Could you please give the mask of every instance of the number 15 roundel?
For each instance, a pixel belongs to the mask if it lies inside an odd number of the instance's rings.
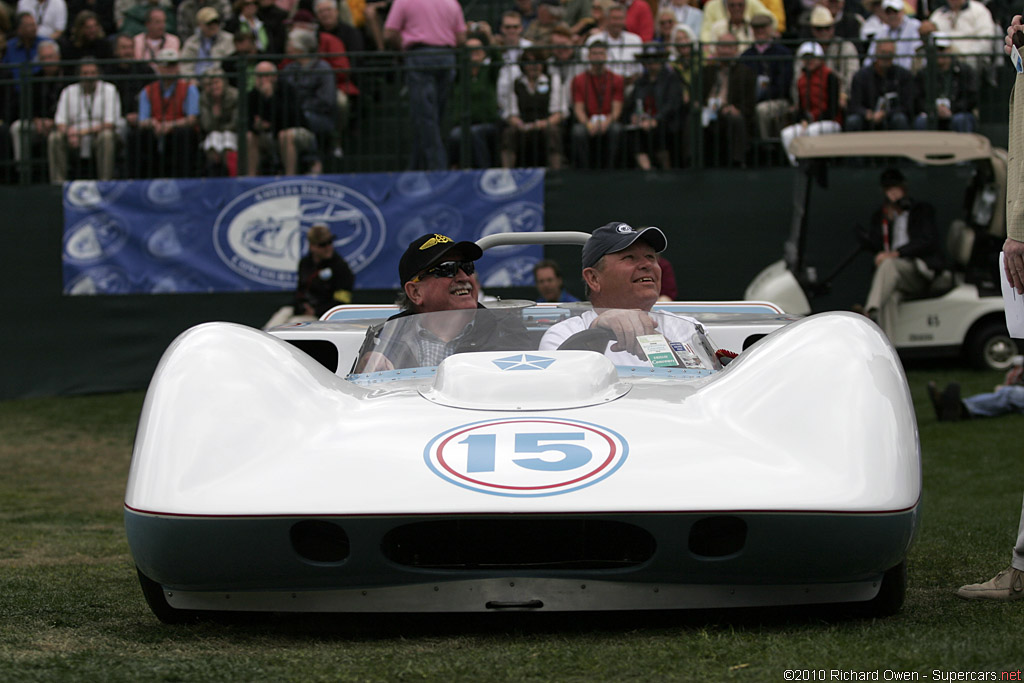
[[[436,436],[425,446],[424,457],[427,465],[434,473],[453,484],[476,491],[494,495],[532,497],[563,494],[589,486],[611,475],[623,464],[628,454],[628,443],[618,433],[596,424],[561,418],[500,418],[457,426]]]

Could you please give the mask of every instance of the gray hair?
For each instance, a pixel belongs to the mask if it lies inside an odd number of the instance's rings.
[[[39,42],[37,46],[37,56],[41,48],[46,47],[52,47],[59,61],[61,53],[60,45],[55,41],[51,39],[44,39]]]
[[[411,311],[415,312],[415,306],[403,289],[398,294],[394,303],[403,311]]]
[[[605,255],[603,255],[590,267],[599,271],[603,271],[605,266]],[[583,278],[584,296],[585,300],[591,301],[591,297],[592,293],[586,280],[586,278]]]
[[[304,29],[293,29],[288,36],[288,45],[293,47],[305,54],[311,54],[317,51],[318,45],[318,41],[316,35],[311,31]]]

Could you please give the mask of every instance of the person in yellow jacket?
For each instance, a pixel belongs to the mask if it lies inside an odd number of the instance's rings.
[[[766,14],[772,16],[776,28],[780,36],[786,29],[786,21],[783,0],[746,0],[746,6],[744,10],[744,18],[748,23],[752,17],[758,14]],[[700,39],[701,43],[715,42],[716,36],[712,36],[712,27],[715,22],[727,18],[726,4],[729,0],[708,0],[703,9],[704,17],[701,27]]]

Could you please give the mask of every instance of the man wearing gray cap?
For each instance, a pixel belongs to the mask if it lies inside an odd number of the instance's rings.
[[[576,334],[595,328],[605,328],[613,338],[604,354],[617,365],[651,365],[645,350],[645,344],[658,341],[643,338],[658,335],[667,338],[681,366],[712,368],[720,365],[704,341],[703,330],[696,320],[683,316],[651,314],[651,309],[659,297],[661,286],[661,270],[656,256],[667,247],[667,239],[662,231],[655,227],[636,229],[626,223],[612,222],[595,230],[582,249],[582,275],[593,310],[554,325],[543,335],[539,350],[556,349]]]

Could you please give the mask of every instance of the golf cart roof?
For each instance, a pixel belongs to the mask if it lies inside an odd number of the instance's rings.
[[[904,132],[900,131],[879,131],[875,132],[854,132],[831,135],[795,138],[792,143],[791,152],[799,159],[838,157],[904,157],[919,163],[933,165],[944,165],[979,159],[990,159],[994,153],[991,144],[987,137],[975,134],[933,131]]]

